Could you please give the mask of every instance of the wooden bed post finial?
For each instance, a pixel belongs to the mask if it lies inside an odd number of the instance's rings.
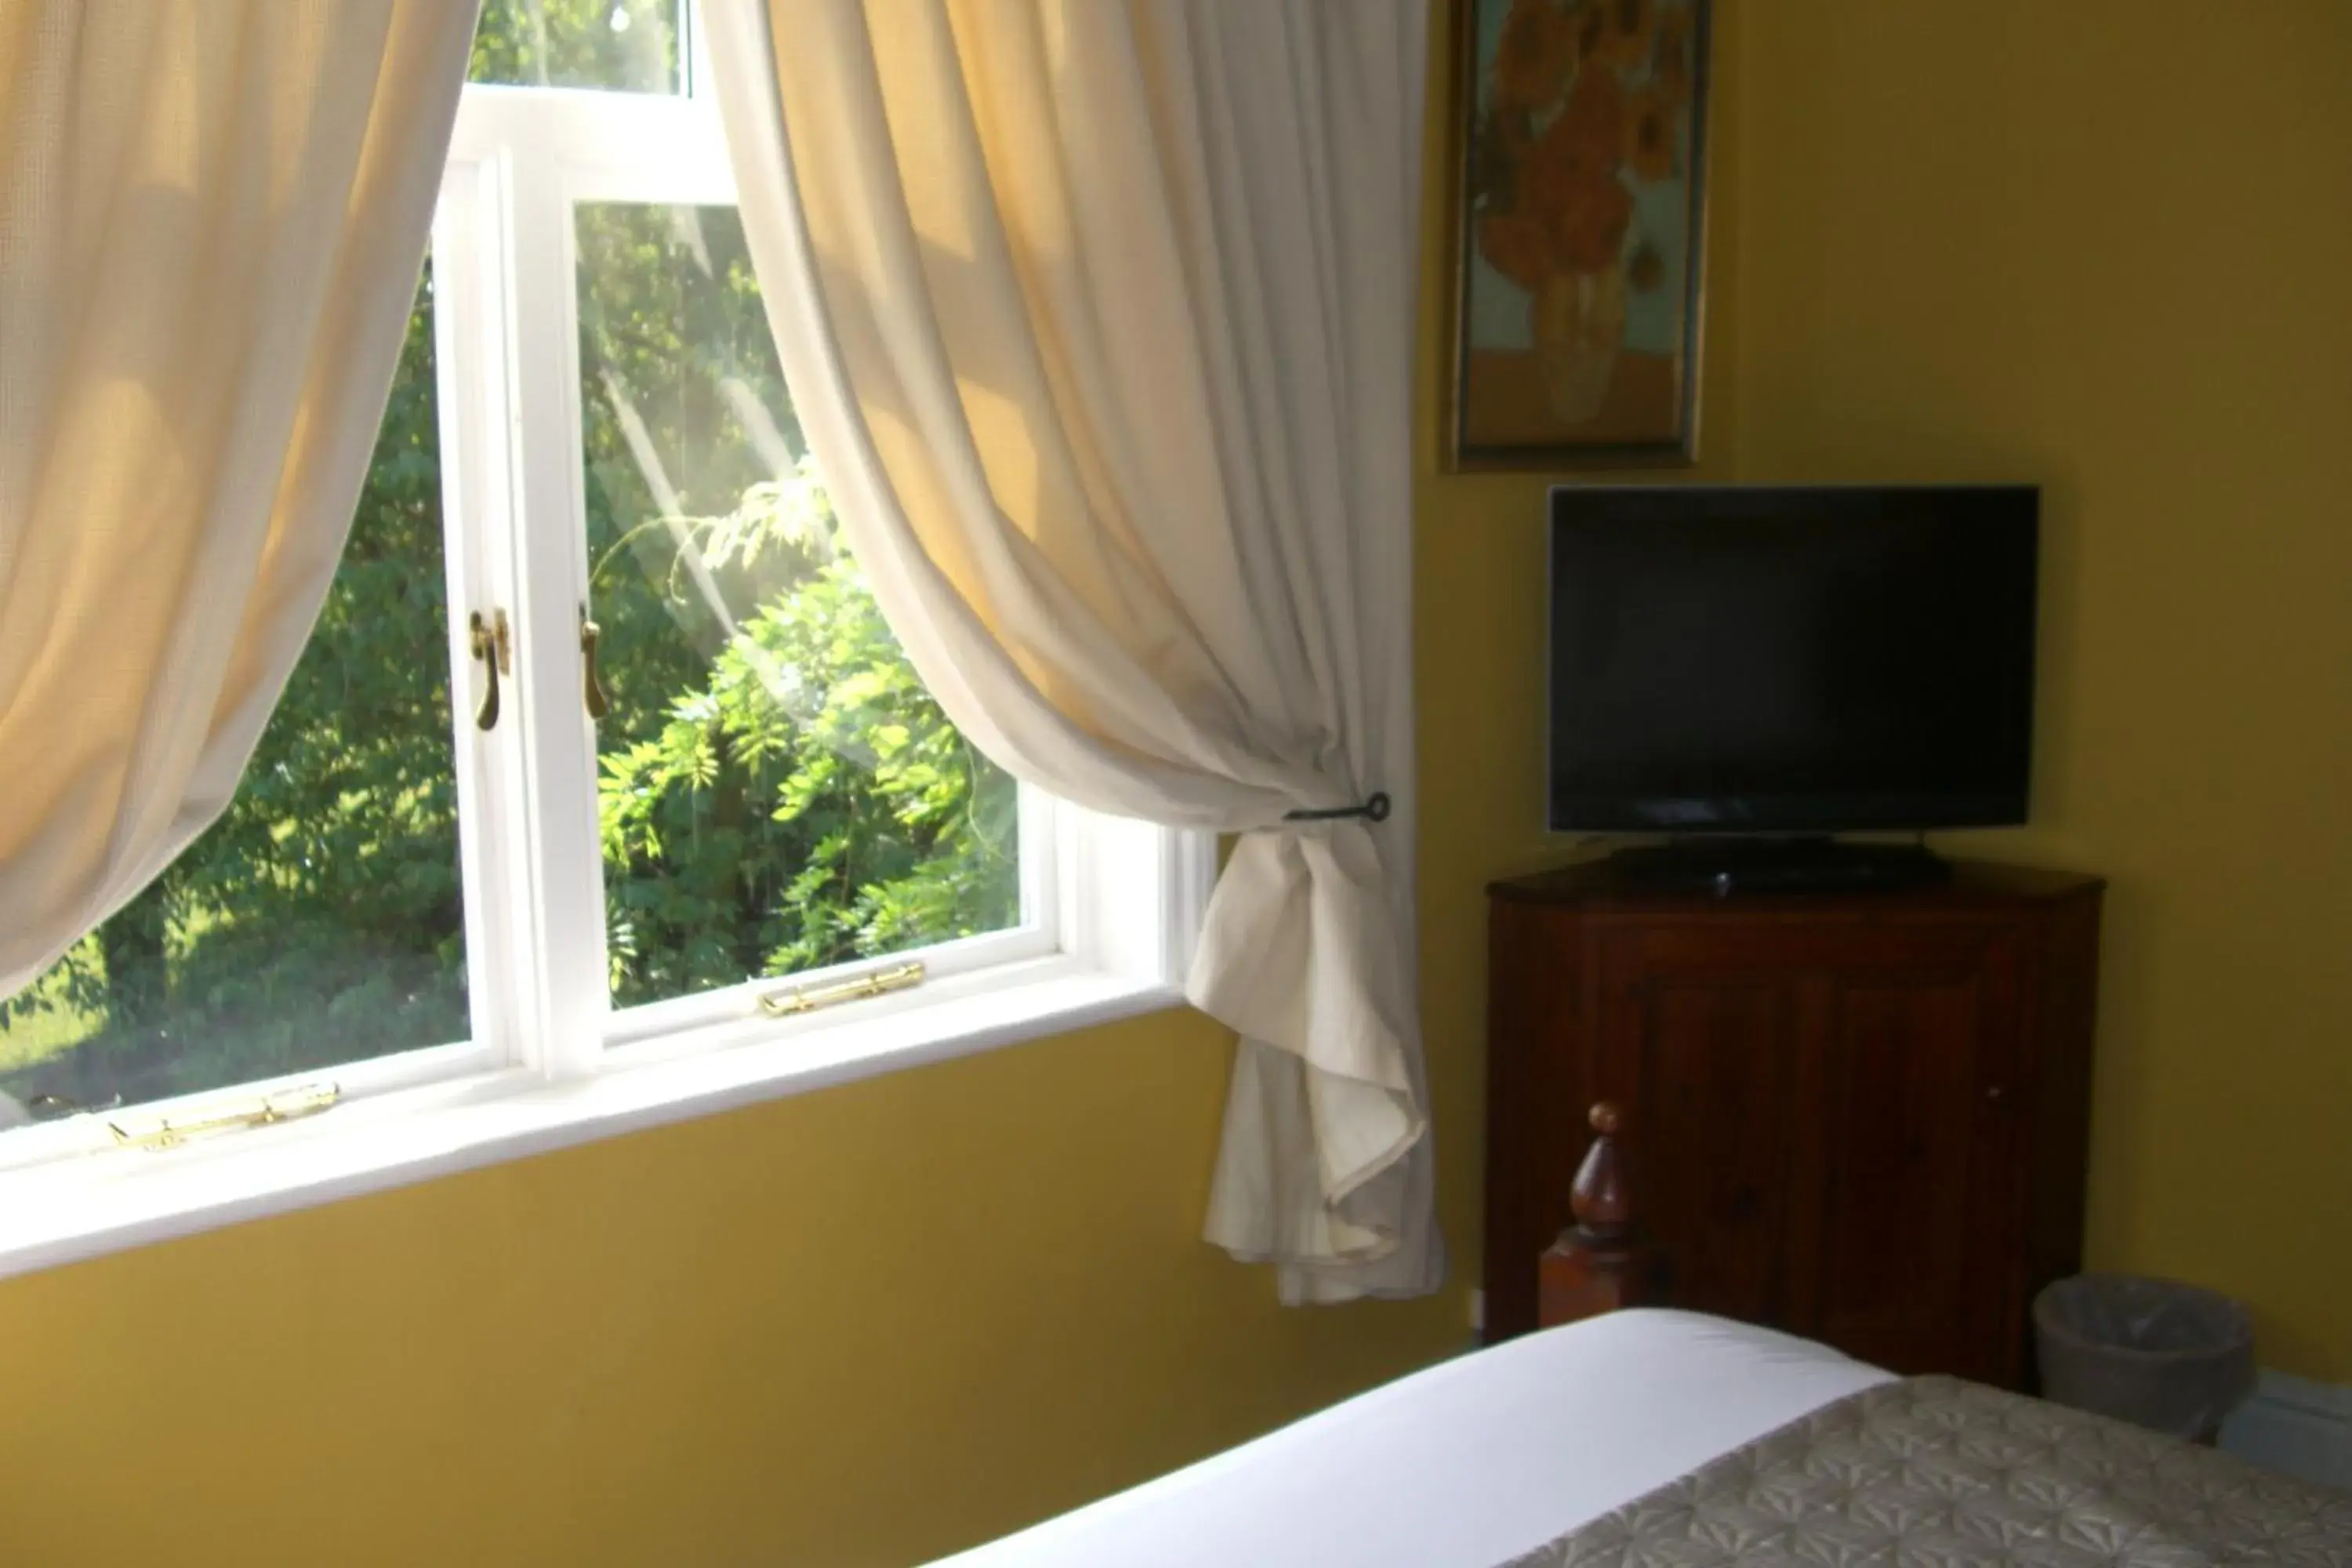
[[[1633,1217],[1630,1186],[1617,1138],[1626,1120],[1617,1102],[1603,1100],[1591,1106],[1588,1119],[1595,1135],[1571,1185],[1569,1203],[1576,1223],[1560,1234],[1538,1262],[1539,1323],[1548,1328],[1655,1300],[1660,1259],[1641,1239]]]
[[[1595,1240],[1623,1237],[1630,1229],[1630,1203],[1616,1136],[1622,1123],[1622,1111],[1614,1101],[1603,1100],[1592,1105],[1588,1119],[1595,1135],[1571,1186],[1570,1207],[1580,1229]]]

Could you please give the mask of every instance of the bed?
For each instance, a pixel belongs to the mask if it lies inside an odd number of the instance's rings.
[[[1178,1472],[949,1561],[960,1568],[1154,1568],[1162,1564],[1346,1564],[1355,1568],[1494,1568],[1840,1397],[1891,1378],[1826,1348],[1772,1331],[1672,1310],[1633,1310],[1523,1337],[1420,1372]]]
[[[1543,1258],[1547,1291],[1601,1307],[1601,1314],[1505,1342],[1397,1381],[1199,1464],[946,1561],[956,1568],[1217,1568],[1294,1563],[1344,1568],[1621,1568],[1665,1563],[1931,1563],[1942,1568],[2184,1568],[2244,1563],[2352,1568],[2352,1500],[2173,1439],[1949,1377],[1901,1378],[1803,1339],[1693,1312],[1622,1304],[1648,1293],[1656,1258],[1634,1235],[1611,1137],[1618,1120],[1595,1111],[1601,1135],[1577,1182],[1579,1225]]]

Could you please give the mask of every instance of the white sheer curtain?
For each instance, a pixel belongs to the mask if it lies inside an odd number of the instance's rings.
[[[1238,1257],[1278,1262],[1286,1300],[1426,1292],[1442,1279],[1412,973],[1410,406],[1424,17],[1422,0],[708,0],[713,58],[751,249],[798,409],[855,549],[895,630],[947,712],[980,747],[1017,774],[1089,807],[1240,835],[1210,911],[1191,995],[1242,1035],[1206,1230]],[[1393,805],[1387,818],[1293,819],[1379,795]]]
[[[384,405],[415,289],[478,0],[0,0],[0,997],[19,989],[152,878],[222,811],[308,634],[334,571]]]

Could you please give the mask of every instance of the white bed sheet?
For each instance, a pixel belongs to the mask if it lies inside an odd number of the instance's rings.
[[[1259,1564],[1312,1564],[1340,1568],[1493,1568],[1824,1405],[1890,1376],[1811,1342],[1691,1312],[1633,1310],[1528,1336],[1414,1373],[1210,1459],[947,1561],[957,1568],[1240,1568]]]

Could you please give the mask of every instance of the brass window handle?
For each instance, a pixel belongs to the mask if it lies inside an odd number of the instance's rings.
[[[314,1115],[336,1106],[341,1100],[340,1086],[332,1082],[310,1084],[214,1112],[175,1121],[158,1117],[152,1126],[139,1127],[109,1121],[108,1129],[119,1147],[160,1150],[174,1147],[194,1138],[234,1130],[271,1125]]]
[[[608,713],[610,706],[608,696],[601,682],[598,667],[598,650],[602,634],[600,626],[588,616],[586,606],[583,604],[579,611],[579,642],[583,658],[583,703],[588,717],[593,721],[602,720]]]
[[[501,711],[499,677],[512,674],[511,641],[508,616],[504,609],[496,609],[488,622],[478,610],[469,614],[469,647],[472,657],[483,664],[485,686],[475,717],[477,728],[487,732],[496,726]]]
[[[762,994],[757,1000],[758,1011],[770,1017],[792,1016],[838,1004],[862,1000],[920,985],[927,978],[926,965],[920,961],[910,961],[847,979]]]

